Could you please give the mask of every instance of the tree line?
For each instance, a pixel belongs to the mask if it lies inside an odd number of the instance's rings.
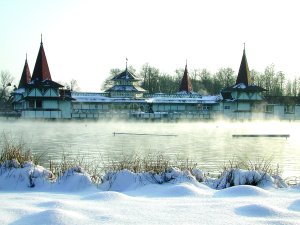
[[[262,73],[255,70],[250,70],[251,83],[266,89],[265,95],[270,96],[300,96],[300,78],[296,77],[293,79],[288,79],[284,72],[275,70],[274,63],[269,66],[268,65]],[[128,69],[141,79],[141,86],[151,94],[160,93],[170,94],[178,92],[182,77],[185,69],[181,68],[175,70],[174,74],[169,74],[161,72],[158,68],[152,66],[147,63],[141,67],[140,72],[130,66]],[[196,69],[189,71],[189,76],[191,80],[193,88],[193,91],[205,95],[212,95],[219,94],[224,87],[228,87],[234,85],[238,74],[231,68],[227,67],[228,68],[220,68],[217,72],[213,73],[206,69]],[[104,83],[102,88],[106,89],[113,84],[110,79],[122,71],[121,69],[115,68],[110,70],[110,75]]]

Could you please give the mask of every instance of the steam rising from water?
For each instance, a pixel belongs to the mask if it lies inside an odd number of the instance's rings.
[[[100,121],[44,122],[38,121],[0,120],[0,131],[7,133],[11,133],[15,138],[22,137],[29,146],[31,146],[34,153],[46,153],[42,162],[47,163],[49,159],[56,160],[60,160],[63,153],[83,157],[87,160],[94,160],[98,158],[108,158],[112,160],[118,160],[124,155],[130,155],[136,153],[145,154],[158,152],[173,158],[178,157],[184,159],[188,158],[198,163],[199,167],[211,172],[215,172],[219,170],[221,165],[234,157],[255,160],[259,158],[268,158],[273,157],[273,162],[279,164],[284,172],[284,176],[296,175],[300,175],[300,140],[297,134],[297,130],[300,124],[299,122],[282,122],[278,121],[256,122],[228,122],[224,121],[210,122],[182,122],[178,123],[144,122],[128,122],[112,121],[110,122]],[[232,138],[232,134],[289,134],[291,138]],[[135,135],[113,135],[114,132],[124,133],[147,134],[177,135],[176,137],[170,136]]]

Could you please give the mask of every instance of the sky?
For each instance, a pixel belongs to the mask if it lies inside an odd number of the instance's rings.
[[[139,71],[143,64],[148,63],[152,66],[159,68],[161,72],[172,74],[179,68],[184,68],[187,59],[189,70],[206,68],[213,73],[223,67],[230,67],[237,73],[241,59],[244,43],[246,43],[246,52],[250,69],[254,69],[261,72],[269,65],[274,64],[276,71],[283,71],[287,78],[292,79],[296,76],[300,76],[300,68],[298,67],[300,47],[299,14],[297,0],[280,1],[276,0],[212,0],[208,1],[194,0],[112,0],[108,1],[84,0],[0,0],[0,70],[9,71],[15,78],[15,83],[18,84],[27,54],[28,63],[32,74],[40,44],[41,34],[51,74],[53,80],[59,82],[68,82],[72,79],[77,80],[82,91],[100,91],[103,81],[109,76],[110,68],[124,68],[128,57],[128,63]]]

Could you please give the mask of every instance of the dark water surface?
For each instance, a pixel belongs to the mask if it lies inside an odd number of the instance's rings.
[[[254,161],[260,158],[268,158],[272,157],[274,164],[279,164],[284,176],[300,175],[300,122],[244,122],[182,122],[178,123],[140,122],[110,122],[98,121],[52,122],[11,120],[2,120],[0,122],[0,131],[8,133],[16,139],[21,138],[31,147],[34,153],[45,153],[43,160],[44,165],[49,159],[56,160],[61,159],[63,153],[75,155],[90,160],[105,158],[116,160],[120,159],[124,155],[129,155],[137,152],[142,154],[155,153],[159,152],[164,154],[171,158],[179,157],[183,159],[188,158],[198,163],[199,166],[207,171],[213,172],[217,172],[222,164],[235,157],[246,159],[250,159]],[[290,134],[289,138],[252,137],[244,138],[233,138],[232,134]],[[115,133],[147,134],[146,135],[114,134]]]

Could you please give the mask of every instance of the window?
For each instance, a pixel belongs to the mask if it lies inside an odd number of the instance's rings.
[[[254,112],[261,112],[263,108],[262,109],[262,105],[258,104],[253,104],[255,103],[251,104],[251,111]]]
[[[226,105],[225,104],[224,109],[229,110],[230,108],[230,106]]]
[[[197,107],[200,111],[207,111],[211,110],[211,106],[210,105],[206,105],[198,104]]]
[[[42,101],[40,100],[36,100],[36,108],[42,108]]]
[[[265,108],[265,113],[274,113],[274,106],[272,105],[266,105]]]
[[[203,105],[203,110],[206,111],[211,110],[211,106],[209,105]]]
[[[287,114],[294,114],[295,112],[295,106],[293,105],[285,105],[284,108],[284,113]]]
[[[29,108],[35,108],[35,102],[32,100],[30,100],[29,103]]]

